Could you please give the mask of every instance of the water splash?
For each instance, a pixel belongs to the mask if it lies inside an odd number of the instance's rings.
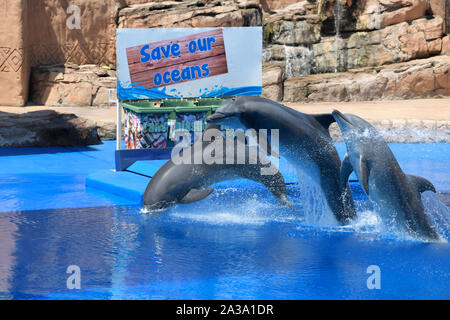
[[[242,225],[259,226],[275,222],[294,222],[301,223],[301,218],[295,212],[285,207],[280,206],[273,198],[266,202],[266,198],[261,196],[260,192],[252,192],[248,189],[230,187],[226,188],[217,188],[209,198],[205,201],[184,205],[182,212],[180,206],[176,206],[167,212],[171,219],[191,221],[213,225]]]
[[[339,226],[339,225],[328,205],[321,189],[313,180],[310,175],[308,175],[302,170],[298,169],[297,174],[299,186],[299,190],[295,202],[296,207],[298,207],[304,217],[304,221],[306,224],[321,227]]]
[[[441,236],[445,242],[449,242],[450,236],[450,208],[440,201],[438,195],[430,191],[426,191],[421,195],[426,214],[430,220],[435,229]]]

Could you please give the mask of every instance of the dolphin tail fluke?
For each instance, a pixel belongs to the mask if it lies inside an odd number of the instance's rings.
[[[184,204],[198,201],[203,199],[210,195],[213,191],[215,187],[210,187],[212,188],[207,188],[199,190],[197,189],[192,189],[181,199],[180,203],[184,203]]]
[[[431,182],[426,179],[422,177],[411,175],[407,175],[408,178],[412,184],[413,185],[415,186],[419,193],[422,193],[426,191],[431,191],[435,193],[436,193],[436,190],[434,186]]]

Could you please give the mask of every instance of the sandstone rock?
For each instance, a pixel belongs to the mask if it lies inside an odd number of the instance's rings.
[[[94,65],[85,65],[79,66],[67,64],[66,65],[42,66],[38,68],[34,68],[32,74],[32,82],[31,99],[35,104],[54,105],[65,105],[100,106],[109,105],[109,88],[116,88],[116,76],[115,71],[102,69],[98,66]]]
[[[68,84],[60,86],[61,96],[65,95],[63,102],[60,104],[67,105],[91,105],[91,102],[93,94],[93,88],[91,83],[87,82],[82,82],[78,83],[74,83],[73,85]]]
[[[450,56],[436,56],[431,58],[389,65],[382,67],[364,68],[332,74],[319,74],[285,80],[283,85],[284,89],[284,101],[306,102],[384,100],[434,97],[443,96],[450,96],[449,86]]]
[[[112,122],[105,122],[99,121],[97,122],[98,128],[97,130],[99,138],[104,141],[105,140],[115,140],[116,138],[116,123]],[[122,138],[124,136],[123,132],[122,134]]]
[[[441,52],[442,46],[442,41],[439,37],[439,39],[435,39],[427,42],[427,50],[430,55],[438,54]]]
[[[449,34],[450,30],[450,16],[448,16],[448,12],[446,15],[446,6],[448,7],[449,6],[448,1],[446,5],[447,0],[429,0],[430,4],[431,11],[434,16],[438,16],[444,19],[444,32]],[[446,16],[447,16],[448,21],[445,21]]]
[[[109,98],[109,88],[107,87],[99,87],[93,98],[92,105],[95,106],[105,106],[110,105]]]
[[[394,11],[389,11],[382,14],[381,19],[381,27],[414,20],[424,16],[429,4],[427,0],[415,0],[407,1],[404,0],[400,1],[379,1],[389,9],[398,8],[398,6],[402,6],[404,8],[400,8]]]
[[[101,144],[101,142],[97,134],[97,126],[90,121],[85,119],[79,118],[73,114],[61,114],[51,110],[44,110],[18,114],[0,112],[0,147],[57,146],[71,146]]]
[[[437,54],[441,49],[440,39],[442,36],[442,18],[438,17],[430,19],[418,19],[409,24],[405,22],[383,28],[384,29],[365,32],[356,32],[350,35],[349,39],[342,39],[334,37],[330,37],[322,38],[321,41],[312,45],[314,56],[315,66],[312,73],[317,73],[343,71],[356,68],[377,66],[427,57]]]
[[[282,69],[278,66],[271,64],[264,64],[263,67],[263,73],[262,82],[263,86],[282,83],[283,79],[283,73]]]
[[[262,94],[261,96],[268,99],[275,101],[281,101],[283,98],[283,89],[281,84],[271,84],[273,85],[268,85],[263,87]]]
[[[264,41],[276,44],[294,45],[303,44],[311,44],[319,41],[320,37],[320,24],[312,24],[306,21],[277,21],[275,22],[269,23],[264,26],[264,36],[263,34]]]
[[[301,1],[276,12],[276,13],[264,18],[263,38],[266,43],[287,45],[306,44],[311,44],[320,41],[320,21],[319,16],[315,14],[312,6],[306,1]]]
[[[270,62],[272,63],[276,61],[284,61],[286,57],[285,52],[285,46],[281,45],[268,45],[263,48],[263,53],[262,57],[263,59],[263,63]]]
[[[263,76],[262,80],[263,88],[262,96],[269,99],[277,101],[281,101],[283,97],[283,90],[282,86],[284,78],[284,74],[282,69],[280,66],[273,64],[263,64]]]
[[[441,54],[443,54],[450,55],[450,35],[448,35],[442,38],[442,49]]]
[[[424,33],[407,33],[399,37],[401,45],[401,51],[406,53],[406,57],[402,61],[426,57],[428,54],[428,48],[425,37]]]
[[[265,1],[260,1],[262,2],[266,2],[268,7],[268,9],[273,10],[287,7],[288,6],[294,4],[298,2],[298,0],[269,0]]]
[[[356,30],[380,29],[390,25],[398,24],[399,23],[412,21],[419,18],[424,17],[429,7],[429,0],[368,0],[364,1],[358,2],[358,13],[356,26]]]
[[[195,0],[189,0],[181,2],[170,1],[160,2],[152,2],[134,5],[121,9],[118,14],[118,26],[124,28],[141,28],[164,27],[218,27],[247,26],[262,25],[262,17],[259,5],[256,1],[249,1],[238,3],[228,0],[220,2],[215,2]]]

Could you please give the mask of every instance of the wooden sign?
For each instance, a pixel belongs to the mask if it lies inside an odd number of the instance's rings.
[[[211,31],[203,32],[175,39],[167,40],[126,48],[126,53],[131,83],[148,89],[201,79],[227,73],[228,71],[224,40],[222,29],[217,29]]]

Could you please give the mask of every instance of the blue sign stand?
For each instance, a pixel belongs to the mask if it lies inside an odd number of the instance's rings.
[[[158,149],[135,149],[115,150],[115,171],[124,171],[133,164],[138,161],[149,160],[161,160],[170,159],[172,150],[172,148],[162,148]]]

